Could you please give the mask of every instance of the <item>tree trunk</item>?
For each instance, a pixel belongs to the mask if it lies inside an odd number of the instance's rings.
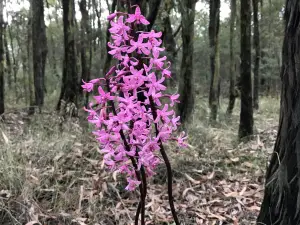
[[[106,45],[106,57],[104,65],[104,70],[103,68],[104,74],[107,73],[110,67],[111,59],[112,61],[112,57],[109,53],[108,55],[108,51],[110,51],[110,49],[107,44]],[[115,10],[117,5],[117,0],[113,0],[111,8],[110,13],[114,13]],[[109,21],[108,24],[106,32],[106,43],[107,43],[108,41],[109,42],[111,36],[109,30]]]
[[[44,19],[44,1],[38,0],[32,0],[31,11],[32,9],[32,52],[33,68],[35,96],[35,104],[41,112],[41,107],[43,106],[44,102],[45,78],[45,68],[47,53],[47,46],[46,29]]]
[[[169,16],[171,12],[172,6],[169,2],[165,1],[165,6],[164,6],[166,13],[165,17],[163,18],[164,26],[163,39],[163,43],[165,47],[168,59],[170,61],[171,65],[170,69],[172,74],[172,76],[170,80],[170,84],[173,86],[174,86],[177,79],[176,72],[176,58],[177,54],[176,47],[176,42],[173,33],[172,25],[171,23],[170,16]]]
[[[227,114],[230,115],[231,115],[234,108],[236,97],[237,95],[236,88],[235,84],[236,86],[235,61],[234,45],[235,35],[235,31],[234,31],[236,19],[236,0],[231,0],[231,6],[230,4],[231,9],[230,22],[230,87],[229,104],[227,110]]]
[[[181,118],[181,123],[184,125],[190,118],[194,108],[194,89],[193,66],[194,36],[194,30],[195,8],[195,0],[186,0],[184,1],[179,1],[179,4],[182,17],[182,43],[183,41],[182,50],[182,55],[183,55],[181,64],[180,77],[179,88],[180,100],[181,104],[178,104],[178,111]]]
[[[4,3],[3,5],[3,0],[0,0],[0,115],[1,117],[5,110],[4,101],[4,45],[3,41],[4,33],[4,25],[5,27],[3,16],[3,9]]]
[[[79,87],[78,80],[76,55],[75,42],[75,9],[74,0],[62,0],[63,11],[64,41],[64,53],[63,72],[62,81],[61,92],[57,106],[57,110],[61,110],[61,104],[63,100],[65,108],[70,104],[76,107],[78,103]],[[75,116],[76,112],[72,109],[71,115]]]
[[[88,40],[90,36],[89,21],[89,17],[87,9],[86,10],[87,5],[86,0],[82,0],[79,2],[79,6],[81,13],[82,17],[81,22],[81,70],[82,68],[81,75],[81,80],[87,81],[90,80],[90,73],[89,62],[87,59],[87,50],[89,47],[89,42]],[[85,103],[86,107],[88,103],[88,97],[89,97],[88,93],[86,93],[85,98]],[[82,89],[80,89],[83,96],[83,94],[84,94]]]
[[[97,20],[97,30],[96,34],[98,41],[98,47],[101,47],[102,39],[103,39],[102,35],[101,16],[101,10],[97,10],[99,9],[98,8],[98,0],[96,4],[96,0],[92,0],[93,4],[92,4],[96,14]],[[101,9],[101,1],[99,1],[100,7],[100,9]]]
[[[209,104],[211,112],[210,117],[211,121],[216,121],[217,117],[219,101],[220,81],[220,52],[219,35],[220,13],[220,0],[210,0],[209,27],[209,40],[211,53],[210,57],[211,71],[211,78],[209,98]]]
[[[241,107],[240,118],[239,133],[239,137],[242,138],[253,134],[253,115],[252,94],[252,90],[251,67],[251,0],[241,0],[241,43],[241,69],[240,67],[241,73],[240,77],[241,89]]]
[[[260,58],[260,33],[259,29],[258,10],[258,6],[259,0],[252,0],[253,9],[253,13],[254,29],[253,42],[255,51],[255,55],[254,74],[253,95],[253,106],[255,110],[259,109],[259,78]]]
[[[14,46],[12,33],[10,25],[8,25],[8,29],[10,42],[10,46],[12,51],[10,52],[12,52],[13,66],[13,75],[15,88],[16,94],[17,97],[17,90],[16,86],[17,80],[17,74],[19,67],[17,64],[18,64],[16,58],[15,54],[15,50]]]
[[[31,15],[28,20],[27,33],[26,41],[27,51],[27,56],[26,54],[22,54],[23,66],[23,75],[24,83],[26,80],[26,74],[27,76],[28,82],[28,86],[24,87],[25,93],[24,95],[27,96],[27,92],[29,95],[29,109],[28,114],[30,115],[34,114],[35,109],[34,90],[34,84],[33,67],[33,63],[34,62],[29,59],[33,59],[33,53],[32,48],[33,50],[32,33],[32,15]],[[19,43],[21,43],[20,40]]]
[[[10,54],[8,46],[6,31],[5,30],[3,36],[5,52],[5,57],[7,69],[6,70],[7,76],[7,80],[8,88],[11,88],[12,84],[12,70],[11,63]],[[8,25],[4,26],[7,27],[7,26]]]
[[[300,179],[299,175],[300,171],[300,107],[300,97],[298,93],[300,86],[300,72],[299,74],[300,66],[297,60],[300,58],[299,46],[300,34],[300,22],[299,18],[300,10],[300,2],[297,0],[286,0],[285,15],[285,36],[283,44],[282,55],[281,79],[282,85],[280,115],[278,134],[273,153],[266,175],[266,180],[265,191],[263,200],[257,222],[261,224],[284,225],[295,225],[300,223]]]

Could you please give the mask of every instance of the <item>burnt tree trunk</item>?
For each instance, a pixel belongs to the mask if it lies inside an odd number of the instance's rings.
[[[236,0],[231,0],[230,6],[231,10],[230,21],[230,85],[229,104],[227,110],[227,114],[231,115],[234,108],[235,102],[237,95],[236,86],[235,62],[234,49],[235,31],[234,31],[236,19]]]
[[[179,3],[182,19],[182,55],[183,55],[181,64],[180,75],[179,89],[180,99],[181,104],[177,105],[182,124],[184,125],[190,118],[194,108],[194,89],[193,66],[193,58],[194,44],[193,40],[194,36],[194,30],[195,8],[195,0],[186,0],[184,1],[179,1]]]
[[[241,72],[240,76],[241,94],[241,107],[240,118],[239,133],[239,137],[242,138],[253,134],[253,115],[252,94],[252,90],[251,67],[251,0],[241,0],[241,14],[240,12],[241,18],[241,64],[240,68]]]
[[[4,113],[5,109],[4,102],[4,45],[3,41],[4,31],[4,25],[5,27],[3,16],[3,9],[4,3],[3,5],[3,0],[0,0],[0,116]]]
[[[281,81],[282,81],[281,99],[280,116],[278,134],[273,153],[266,175],[265,192],[259,215],[257,220],[259,224],[286,225],[295,225],[300,223],[300,168],[300,97],[299,93],[300,83],[300,66],[298,62],[300,55],[299,47],[300,41],[300,20],[299,16],[300,12],[300,2],[297,0],[286,0],[285,15],[284,14],[285,24],[285,36],[283,44],[282,53]]]
[[[57,110],[61,110],[61,104],[63,100],[65,106],[70,105],[70,104],[76,107],[78,103],[79,89],[78,79],[77,68],[75,41],[75,27],[76,29],[75,20],[75,7],[74,0],[62,0],[63,12],[64,48],[64,53],[63,72],[62,81],[61,92],[57,106]],[[69,112],[75,117],[75,111]]]
[[[209,104],[211,112],[210,113],[210,120],[212,121],[216,121],[218,112],[219,101],[220,81],[220,51],[219,36],[220,14],[220,0],[210,0],[209,26],[209,37],[210,51],[211,51],[210,55],[211,77],[210,87],[209,100]]]
[[[38,0],[32,0],[31,11],[32,9],[32,52],[33,68],[34,82],[35,104],[41,112],[41,108],[44,103],[45,79],[45,68],[47,53],[48,52],[47,47],[46,28],[44,18],[44,1]]]
[[[253,10],[253,16],[254,28],[253,41],[255,52],[254,74],[253,93],[253,105],[254,109],[259,109],[259,79],[260,59],[260,32],[259,28],[258,11],[258,6],[259,0],[252,0]]]

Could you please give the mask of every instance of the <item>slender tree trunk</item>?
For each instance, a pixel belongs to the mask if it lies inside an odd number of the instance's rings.
[[[8,88],[11,88],[12,86],[12,70],[11,63],[10,54],[8,46],[6,31],[7,30],[5,30],[3,38],[4,40],[5,56],[6,63],[7,69],[6,68],[7,76],[7,80]],[[7,27],[6,25],[5,27]]]
[[[59,78],[59,74],[57,68],[57,62],[56,53],[55,46],[56,48],[55,42],[53,36],[53,31],[50,31],[48,35],[49,35],[50,39],[50,46],[51,44],[50,50],[51,50],[49,58],[51,58],[51,61],[50,59],[48,60],[54,74],[57,78]],[[48,20],[51,21],[52,21],[52,17],[50,13],[48,16]],[[54,18],[57,24],[57,18]],[[48,10],[49,9],[49,5],[47,5]],[[56,15],[57,15],[57,13],[55,13]]]
[[[34,77],[35,101],[35,105],[40,108],[40,112],[44,102],[45,78],[45,68],[47,53],[47,46],[46,29],[44,19],[44,1],[36,0],[32,0],[32,4],[31,8],[32,12],[32,40],[34,44],[32,46],[33,73]]]
[[[101,23],[101,10],[98,10],[98,0],[96,4],[96,0],[92,0],[92,4],[96,14],[97,20],[97,30],[96,35],[98,39],[98,47],[100,47],[102,42],[103,36],[102,38]],[[100,7],[101,9],[101,1],[99,1]]]
[[[33,59],[33,54],[32,47],[33,49],[32,34],[32,15],[31,15],[28,21],[27,34],[26,44],[27,48],[27,56],[26,58],[26,54],[22,54],[23,60],[23,69],[24,83],[26,79],[26,75],[27,75],[28,83],[28,87],[24,88],[25,92],[26,97],[28,92],[29,96],[29,109],[28,114],[30,115],[34,114],[35,109],[34,90],[34,82],[33,67],[33,63],[34,62],[29,59]]]
[[[65,51],[64,54],[63,71],[61,92],[57,106],[57,110],[61,110],[61,104],[63,100],[66,106],[70,103],[75,105],[77,107],[78,102],[79,89],[77,69],[77,65],[75,43],[75,9],[74,0],[62,0],[63,11],[63,15],[64,37],[64,47]],[[74,110],[71,114],[74,116],[76,114]]]
[[[279,123],[278,134],[273,153],[266,175],[265,192],[259,215],[257,220],[257,224],[288,225],[296,225],[300,223],[300,179],[299,175],[300,171],[300,107],[300,97],[298,93],[300,86],[300,72],[299,74],[300,66],[297,60],[300,56],[299,48],[300,32],[300,22],[299,18],[300,10],[300,2],[297,0],[286,0],[285,13],[284,17],[285,21],[285,35],[282,52],[282,65],[280,74],[282,83],[281,96],[280,118]]]
[[[109,47],[108,46],[107,44],[106,46],[106,57],[104,65],[104,73],[105,73],[109,70],[111,61],[112,59],[112,57],[109,53],[108,55],[108,51],[110,51]],[[117,4],[117,0],[113,0],[111,8],[110,13],[113,13],[115,11]],[[110,38],[109,26],[108,25],[106,32],[106,43],[109,42]]]
[[[241,0],[241,14],[240,12],[241,18],[241,68],[240,66],[241,73],[240,77],[241,85],[241,107],[240,118],[239,133],[239,137],[242,138],[253,134],[253,114],[252,93],[252,89],[251,66],[251,0]]]
[[[5,27],[3,16],[3,9],[4,7],[3,0],[0,0],[0,115],[1,117],[5,110],[4,101],[4,62],[4,45],[3,41],[4,37],[4,30],[5,32],[4,25]]]
[[[254,73],[253,95],[253,105],[254,109],[259,109],[259,80],[260,58],[260,33],[259,29],[258,10],[258,6],[259,0],[252,0],[253,10],[254,31],[253,40],[255,52],[255,56]]]
[[[194,36],[194,30],[195,8],[195,0],[186,0],[184,1],[180,1],[179,3],[182,19],[182,40],[183,44],[182,49],[182,55],[183,55],[181,64],[180,77],[179,88],[180,100],[181,104],[178,104],[178,111],[181,118],[182,125],[189,120],[192,114],[194,107],[194,89],[193,66],[193,60],[194,44],[193,40]]]
[[[51,63],[54,75],[57,77],[59,77],[58,71],[57,68],[56,54],[55,47],[55,43],[53,37],[53,35],[52,34],[48,35],[50,36],[50,40],[52,48],[51,47],[52,54],[50,55],[52,55],[51,59]]]
[[[87,81],[90,80],[90,65],[87,54],[87,50],[89,49],[89,40],[90,36],[89,21],[89,17],[87,9],[87,5],[86,0],[80,0],[79,5],[82,17],[81,22],[81,70],[82,68],[81,75],[81,80]],[[85,103],[86,107],[88,103],[88,98],[89,96],[87,92],[85,95]],[[82,90],[80,88],[82,95],[84,94]]]
[[[171,12],[172,6],[166,1],[164,6],[165,10],[167,13],[163,19],[164,24],[163,41],[164,47],[165,45],[167,55],[169,60],[171,64],[171,68],[170,68],[172,75],[171,80],[170,78],[170,83],[172,86],[175,85],[176,79],[177,81],[176,68],[176,58],[177,54],[176,47],[176,42],[173,33],[172,25],[171,23],[170,16],[169,16]]]
[[[209,31],[209,38],[211,53],[210,57],[211,71],[211,78],[209,98],[209,104],[211,112],[210,117],[211,121],[216,121],[218,112],[219,99],[220,83],[220,56],[219,35],[220,13],[220,0],[210,0]]]
[[[17,61],[15,55],[15,50],[13,40],[13,38],[10,25],[8,25],[8,29],[10,42],[10,46],[12,51],[13,67],[13,77],[15,86],[16,86],[17,80],[17,74],[19,67],[17,64]],[[17,88],[15,88],[16,90],[17,91]],[[17,92],[16,94],[17,97]]]
[[[231,0],[231,6],[230,25],[230,87],[229,104],[227,110],[227,114],[231,115],[234,107],[237,94],[236,87],[236,80],[235,61],[234,44],[235,36],[235,32],[234,27],[235,29],[236,15],[236,0]]]
[[[27,63],[29,56],[28,54],[29,46],[32,46],[28,42],[28,38],[30,34],[31,29],[29,27],[30,21],[31,21],[29,16],[28,18],[27,27],[25,39],[26,44],[22,44],[20,39],[20,35],[16,35],[15,37],[16,41],[16,47],[19,51],[17,55],[13,57],[13,60],[15,60],[16,65],[14,65],[14,72],[17,76],[17,73],[19,68],[19,64],[23,65],[22,66],[23,83],[27,83],[27,79],[29,79],[25,76],[28,75],[27,67]],[[22,90],[20,90],[20,95],[18,91],[16,94],[16,102],[18,105],[19,100],[21,97],[20,96],[24,97],[26,106],[27,106],[29,101],[28,98],[29,90],[29,86],[30,84],[26,85],[23,85],[23,93],[22,95]],[[15,90],[18,90],[17,79],[15,81]],[[17,33],[21,33],[20,27],[16,27]],[[22,46],[27,46],[27,48],[22,48]],[[23,21],[21,21],[25,24],[27,23]]]

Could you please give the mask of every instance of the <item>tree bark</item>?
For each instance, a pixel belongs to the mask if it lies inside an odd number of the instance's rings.
[[[18,64],[16,58],[15,54],[15,50],[14,46],[12,33],[10,25],[8,25],[8,30],[9,34],[10,44],[12,52],[13,66],[13,72],[14,84],[16,87],[17,79],[17,74],[19,67],[17,64]],[[15,88],[16,92],[16,97],[17,95],[17,88]]]
[[[253,13],[254,29],[253,42],[255,51],[255,55],[254,74],[253,93],[253,106],[255,110],[259,109],[259,79],[260,59],[260,32],[259,28],[258,11],[258,6],[259,0],[252,0],[253,9]]]
[[[96,37],[98,40],[98,47],[101,47],[102,39],[103,39],[102,34],[101,17],[101,10],[97,10],[99,9],[98,8],[98,1],[96,4],[96,0],[92,0],[92,4],[96,14],[97,20],[97,28]],[[101,9],[101,1],[99,1],[100,7],[100,9]]]
[[[107,44],[106,45],[106,57],[104,65],[104,73],[107,73],[110,67],[111,59],[112,61],[112,57],[109,53],[108,55],[108,51],[110,51],[110,50]],[[108,24],[106,32],[106,43],[109,42],[111,36],[109,30],[109,21]],[[110,13],[114,13],[115,10],[117,5],[117,0],[113,0],[111,8]]]
[[[4,25],[3,10],[4,3],[3,5],[3,0],[0,0],[0,115],[1,117],[5,110],[4,101],[4,63],[3,65],[4,57],[4,42],[3,44],[4,29],[5,23]]]
[[[234,44],[235,36],[235,32],[234,27],[235,29],[236,15],[236,0],[231,0],[230,7],[231,7],[230,24],[230,85],[229,104],[227,110],[227,114],[231,115],[234,108],[235,102],[237,95],[236,86],[236,80],[235,61]]]
[[[241,43],[241,73],[240,77],[241,89],[241,107],[240,118],[239,133],[239,137],[242,138],[253,134],[253,115],[252,94],[252,90],[251,67],[251,0],[241,0]]]
[[[31,0],[32,6],[31,5],[32,14],[32,40],[33,42],[32,47],[32,51],[33,69],[34,81],[35,105],[38,107],[40,111],[44,103],[45,79],[45,69],[47,53],[48,52],[47,47],[46,28],[44,18],[44,1],[38,0]]]
[[[194,107],[194,89],[193,66],[193,61],[194,41],[193,43],[194,35],[194,30],[195,8],[195,0],[186,0],[184,1],[179,1],[179,5],[181,13],[182,19],[182,43],[183,41],[182,50],[182,56],[183,54],[181,65],[180,73],[181,73],[180,77],[179,88],[180,99],[178,100],[182,103],[177,105],[179,114],[181,118],[181,122],[184,126],[185,122],[188,122],[192,114]]]
[[[219,35],[220,13],[220,0],[210,0],[209,27],[209,40],[211,53],[210,57],[211,71],[211,78],[209,98],[209,104],[211,112],[210,113],[210,120],[212,121],[216,121],[218,112],[219,99],[220,83],[220,52]]]
[[[75,40],[75,7],[74,0],[62,0],[63,11],[64,41],[64,49],[65,49],[64,53],[63,72],[62,81],[61,92],[57,106],[57,110],[61,110],[61,104],[63,100],[65,108],[69,103],[76,107],[78,103],[79,89],[79,85],[78,80],[76,55]],[[71,115],[75,116],[76,112],[72,109]]]
[[[282,51],[282,65],[280,74],[282,83],[281,99],[280,116],[278,132],[273,154],[266,174],[266,180],[264,196],[257,222],[261,224],[284,225],[295,225],[300,223],[300,178],[299,176],[300,170],[300,97],[298,91],[300,87],[300,66],[298,62],[300,55],[299,48],[300,32],[300,22],[299,18],[300,10],[300,2],[297,0],[286,0],[285,13],[284,17],[285,21],[285,34]]]
[[[172,76],[170,80],[170,85],[174,86],[177,79],[176,70],[176,58],[177,54],[176,47],[176,43],[175,38],[173,32],[171,21],[169,16],[171,12],[172,6],[168,1],[165,1],[165,5],[164,7],[166,14],[164,18],[163,17],[164,29],[162,40],[163,38],[163,44],[164,44],[168,59],[170,61],[171,65],[170,69],[171,71]]]
[[[34,62],[29,59],[33,59],[33,53],[32,48],[33,50],[32,33],[32,16],[31,13],[28,20],[27,29],[26,45],[27,55],[22,53],[23,69],[23,75],[24,83],[26,80],[26,74],[27,76],[28,82],[28,86],[24,88],[25,92],[24,96],[27,96],[27,92],[29,95],[29,109],[28,114],[30,115],[34,114],[35,110],[34,90],[34,84],[33,67],[33,63]],[[18,42],[21,43],[20,39]]]
[[[79,2],[79,6],[82,17],[81,22],[81,67],[82,71],[81,72],[81,80],[87,81],[90,80],[90,71],[89,62],[87,59],[87,49],[89,49],[89,40],[88,40],[90,36],[89,21],[89,17],[87,9],[87,5],[86,0],[82,0]],[[85,104],[87,107],[88,101],[88,93],[86,93],[85,96]],[[80,88],[82,96],[84,94],[82,88],[81,90]]]
[[[7,69],[6,70],[7,80],[8,88],[11,88],[12,84],[12,70],[11,63],[10,54],[8,46],[6,31],[5,31],[3,35],[4,44],[5,52],[5,57]],[[7,25],[4,27],[7,28]]]

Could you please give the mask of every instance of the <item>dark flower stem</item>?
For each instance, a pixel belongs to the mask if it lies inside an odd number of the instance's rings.
[[[146,176],[143,166],[139,172],[138,169],[137,163],[134,157],[130,156],[130,159],[135,170],[135,173],[138,181],[142,182],[141,183],[139,186],[140,192],[140,200],[139,204],[137,208],[135,219],[135,225],[138,225],[139,217],[140,213],[141,215],[141,225],[145,225],[145,202],[147,190],[146,189]],[[120,130],[120,135],[125,147],[126,151],[130,151],[130,146],[129,146],[124,133],[123,130]],[[112,111],[114,115],[117,115],[115,106],[113,101],[110,101]],[[109,80],[107,78],[106,80],[106,86],[108,91],[110,92]]]
[[[177,213],[175,209],[173,195],[172,190],[173,192],[172,183],[172,176],[173,176],[170,162],[166,153],[164,149],[164,147],[161,141],[162,140],[159,140],[160,152],[162,156],[166,166],[167,171],[168,189],[168,193],[169,203],[173,218],[176,225],[180,225],[180,223],[178,219]],[[156,109],[152,96],[149,96],[150,104],[151,109],[154,121],[157,117],[157,114]],[[158,137],[159,131],[156,123],[155,125],[156,134]]]

